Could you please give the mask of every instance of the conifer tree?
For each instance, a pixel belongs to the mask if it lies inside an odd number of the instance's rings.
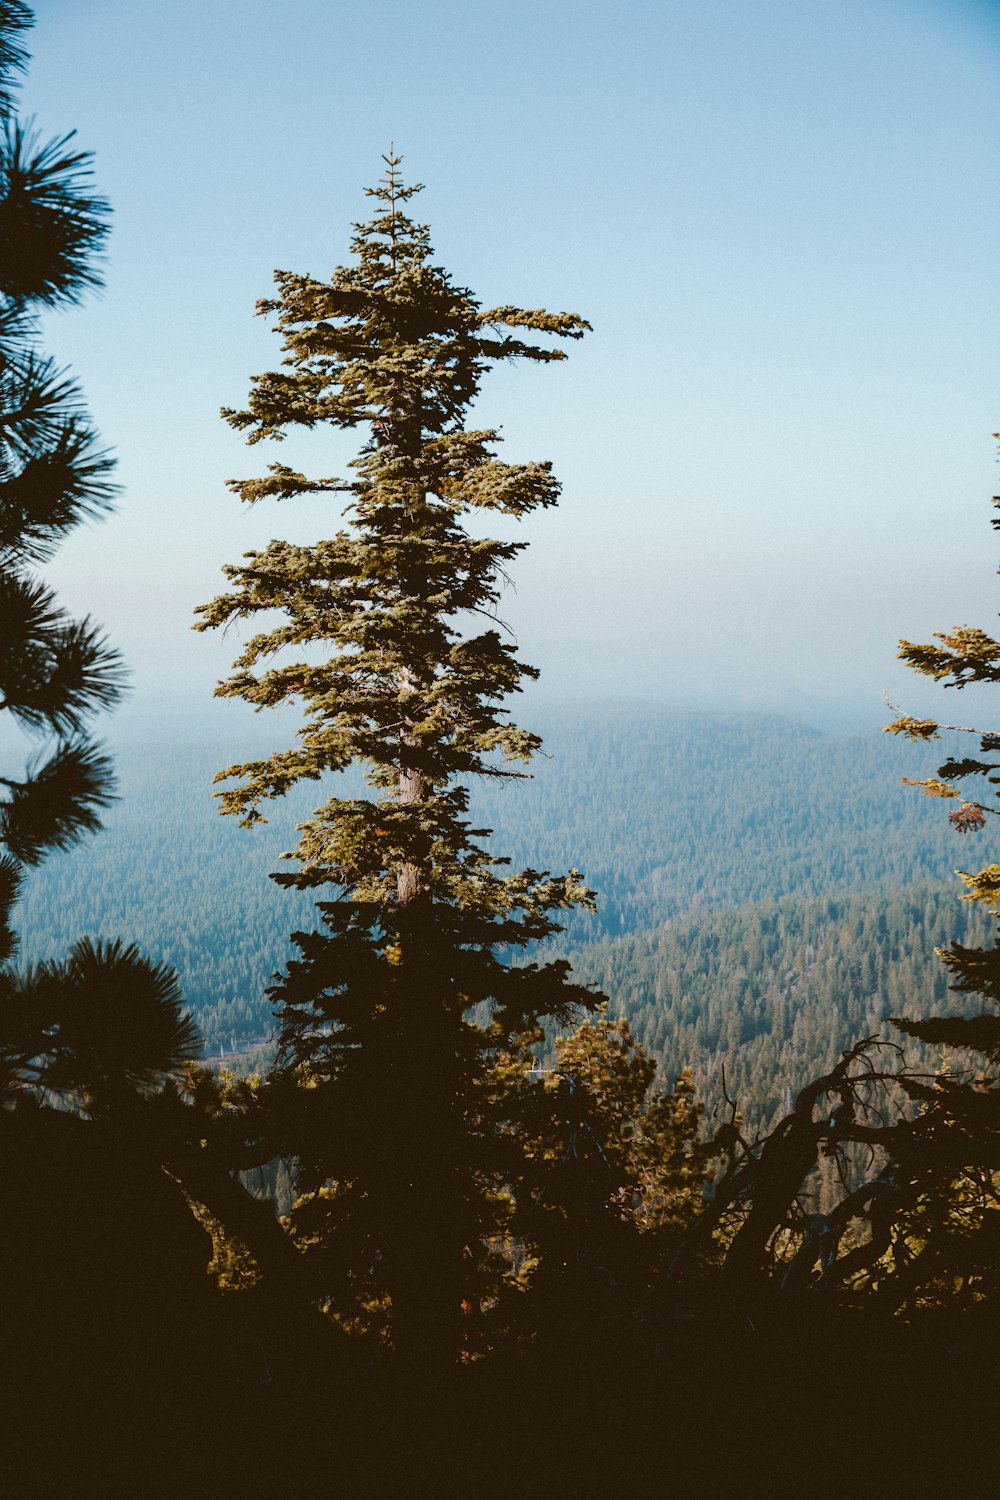
[[[570,982],[565,961],[511,963],[510,956],[557,930],[555,913],[591,897],[576,873],[510,872],[468,820],[469,777],[511,778],[538,747],[538,737],[510,723],[501,701],[535,671],[519,660],[495,615],[506,568],[525,544],[481,538],[464,525],[468,512],[493,510],[515,518],[555,504],[560,489],[547,462],[508,464],[495,457],[496,431],[465,428],[466,414],[490,365],[506,360],[556,361],[565,356],[528,335],[580,338],[588,326],[579,316],[502,306],[485,309],[433,262],[428,230],[408,215],[417,186],[402,184],[399,157],[390,151],[369,222],[355,227],[352,262],[325,281],[279,270],[276,297],[258,304],[260,314],[277,316],[284,368],[255,377],[247,407],[223,415],[254,444],[305,427],[359,428],[364,438],[351,479],[313,478],[279,463],[230,487],[246,504],[298,495],[347,496],[350,527],[310,547],[277,540],[226,569],[230,590],[201,609],[201,630],[281,611],[250,639],[218,693],[266,708],[301,699],[306,717],[294,747],[221,773],[241,783],[221,793],[222,808],[250,826],[261,819],[260,803],[356,762],[364,766],[370,797],[330,796],[300,828],[294,869],[275,876],[282,884],[332,892],[318,903],[324,930],[295,936],[300,953],[275,988],[283,1065],[305,1079],[289,1151],[299,1157],[312,1238],[341,1271],[338,1306],[380,1290],[390,1298],[392,1338],[398,1349],[454,1356],[483,1237],[495,1226],[496,1185],[510,1169],[512,1091],[499,1084],[493,1061],[592,996]]]
[[[527,1135],[525,1177],[512,1227],[539,1261],[526,1299],[533,1322],[562,1341],[574,1334],[590,1342],[608,1336],[608,1322],[601,1326],[600,1310],[622,1330],[643,1304],[682,1232],[701,1211],[708,1174],[698,1139],[703,1107],[696,1101],[690,1073],[682,1071],[671,1093],[653,1087],[657,1063],[635,1039],[625,1018],[611,1022],[604,1008],[595,1019],[586,1018],[571,1036],[557,1038],[551,1068],[542,1071],[543,1087],[528,1073],[524,1115]]]
[[[105,510],[113,497],[112,462],[87,417],[76,383],[39,350],[37,313],[74,304],[100,283],[100,253],[108,230],[108,205],[92,188],[89,154],[73,149],[70,136],[44,142],[13,116],[15,85],[28,60],[22,40],[34,17],[18,0],[0,0],[0,635],[0,711],[43,744],[26,769],[4,766],[0,782],[0,1170],[15,1210],[0,1237],[0,1273],[7,1316],[16,1303],[22,1356],[30,1346],[48,1360],[89,1317],[108,1334],[117,1318],[129,1323],[129,1294],[157,1295],[178,1271],[186,1296],[204,1283],[200,1232],[176,1180],[246,1242],[288,1300],[300,1300],[295,1251],[272,1217],[234,1178],[237,1167],[259,1160],[245,1142],[251,1110],[244,1108],[239,1134],[217,1106],[218,1089],[198,1074],[185,1094],[176,1085],[202,1047],[197,1028],[184,1009],[176,974],[123,940],[81,940],[64,956],[19,973],[10,962],[17,950],[12,915],[24,871],[93,830],[113,794],[111,761],[86,733],[91,714],[116,702],[124,685],[120,659],[91,621],[70,619],[35,572],[74,525]],[[172,1265],[171,1235],[188,1250]],[[122,1259],[120,1239],[133,1247]]]
[[[109,204],[93,189],[90,154],[74,149],[71,135],[45,141],[14,115],[15,85],[28,60],[22,40],[34,17],[18,0],[0,0],[0,633],[0,711],[43,745],[21,770],[5,766],[0,786],[0,964],[11,958],[17,946],[10,918],[24,870],[95,829],[114,792],[111,761],[85,732],[92,714],[117,702],[125,680],[120,659],[91,620],[68,617],[36,571],[74,526],[105,511],[113,497],[112,460],[93,429],[75,381],[40,351],[37,318],[40,311],[71,306],[101,284],[100,259],[109,224]],[[64,962],[50,962],[26,977],[0,970],[0,1096],[21,1091],[106,1090],[112,1077],[141,1087],[176,1070],[199,1050],[195,1027],[183,1014],[173,972],[146,960],[133,945],[82,940]]]
[[[74,149],[70,135],[45,142],[14,114],[17,84],[28,60],[23,40],[34,16],[19,0],[0,0],[0,635],[0,711],[40,744],[19,766],[4,765],[0,785],[0,1151],[41,1197],[54,1182],[47,1160],[68,1161],[66,1140],[103,1141],[110,1152],[145,1150],[155,1172],[164,1141],[139,1140],[150,1133],[184,1140],[172,1084],[201,1049],[197,1028],[184,1010],[175,973],[126,942],[81,939],[63,959],[50,959],[22,974],[11,965],[17,946],[12,915],[25,870],[94,830],[113,795],[112,762],[87,733],[90,716],[118,700],[125,680],[120,658],[89,619],[73,620],[36,573],[74,526],[105,511],[114,497],[113,463],[87,416],[76,382],[39,349],[38,313],[73,305],[101,283],[100,259],[109,224],[109,205],[93,188],[90,154]],[[200,1119],[192,1132],[200,1139],[207,1132]],[[72,1133],[89,1116],[84,1135]]]
[[[977,1306],[998,1296],[996,1184],[1000,1178],[1000,1016],[989,1012],[976,1015],[893,1019],[901,1032],[944,1049],[938,1074],[916,1073],[898,1056],[898,1046],[871,1036],[854,1044],[831,1070],[799,1091],[792,1109],[764,1139],[744,1140],[735,1117],[717,1133],[715,1145],[729,1157],[710,1204],[674,1260],[675,1278],[682,1276],[711,1242],[724,1243],[723,1266],[727,1282],[744,1290],[766,1279],[786,1292],[820,1291],[835,1297],[867,1295],[890,1314],[909,1308]],[[980,833],[998,811],[993,797],[977,801],[960,791],[977,777],[995,787],[1000,773],[1000,732],[898,713],[886,730],[917,742],[935,741],[942,730],[972,735],[979,741],[977,754],[950,754],[935,775],[908,782],[951,804],[950,821],[962,836]],[[1000,641],[967,624],[938,635],[931,643],[900,642],[899,656],[915,670],[948,687],[1000,683]],[[938,950],[958,990],[1000,1005],[1000,948],[951,943]],[[820,1212],[803,1212],[797,1201],[822,1158],[837,1163],[843,1193]],[[1000,865],[992,863],[977,871],[959,871],[970,899],[1000,917]],[[849,1155],[858,1147],[869,1148],[868,1158]],[[949,1061],[947,1049],[963,1050]]]
[[[65,959],[47,961],[19,974],[9,962],[17,952],[12,912],[24,871],[98,827],[100,812],[112,799],[112,771],[108,757],[87,735],[90,716],[117,701],[124,681],[119,657],[90,619],[74,620],[61,608],[37,570],[82,519],[101,514],[113,496],[111,458],[101,447],[74,381],[39,350],[39,313],[75,304],[100,282],[100,254],[108,228],[108,204],[93,189],[89,155],[74,148],[69,136],[45,142],[13,113],[18,77],[26,65],[24,34],[34,18],[26,5],[0,0],[0,713],[37,743],[18,758],[9,739],[0,778],[0,1175],[9,1209],[0,1232],[0,1283],[8,1375],[14,1374],[29,1417],[62,1407],[65,1420],[70,1385],[133,1346],[137,1323],[150,1353],[146,1368],[134,1374],[158,1380],[164,1338],[168,1341],[185,1296],[203,1286],[204,1241],[175,1182],[163,1174],[150,1140],[153,1109],[177,1101],[171,1085],[200,1046],[196,1028],[182,1010],[175,973],[122,941],[78,941]],[[67,1402],[53,1394],[53,1378],[65,1372]]]
[[[101,283],[100,260],[109,225],[109,205],[93,188],[90,154],[74,149],[71,135],[44,141],[14,114],[16,84],[28,61],[23,41],[34,15],[17,0],[0,0],[0,634],[0,711],[41,745],[21,770],[5,765],[0,785],[0,965],[12,958],[17,948],[11,917],[24,870],[99,827],[99,814],[114,796],[111,760],[86,734],[90,717],[119,700],[125,679],[121,661],[91,619],[73,620],[36,572],[76,525],[105,511],[114,497],[112,456],[101,446],[74,380],[39,350],[38,313],[73,305]],[[7,1104],[21,1093],[106,1098],[127,1088],[146,1092],[197,1055],[200,1045],[194,1025],[183,1012],[174,972],[147,959],[131,944],[83,939],[63,961],[49,961],[25,976],[0,967],[0,1100]]]
[[[977,1300],[998,1295],[995,1244],[995,1187],[1000,1166],[1000,1092],[996,1071],[1000,1058],[1000,1017],[992,1007],[1000,1006],[1000,946],[970,946],[954,940],[936,951],[950,973],[952,989],[985,1001],[979,1014],[895,1020],[901,1031],[943,1049],[959,1049],[957,1074],[946,1067],[933,1088],[910,1082],[907,1090],[921,1102],[923,1112],[919,1124],[929,1163],[921,1183],[922,1193],[910,1208],[908,1229],[922,1251],[895,1276],[909,1294],[917,1284],[925,1289],[936,1272],[946,1300],[963,1294]],[[904,781],[949,804],[949,820],[958,834],[976,836],[998,813],[995,788],[1000,778],[1000,730],[941,722],[900,713],[886,730],[916,742],[935,741],[943,730],[970,736],[979,742],[971,754],[951,753],[932,777]],[[965,625],[937,634],[931,643],[899,642],[899,656],[914,670],[947,688],[962,689],[972,684],[995,685],[1000,681],[1000,642],[980,628]],[[991,862],[979,869],[957,871],[967,890],[963,899],[979,904],[994,920],[1000,918],[1000,863]],[[984,788],[977,796],[966,790],[977,782]],[[1000,496],[992,504],[1000,510]]]
[[[926,795],[947,801],[950,822],[959,834],[974,835],[987,827],[989,819],[999,813],[994,790],[1000,771],[1000,730],[939,722],[900,713],[886,731],[920,743],[937,739],[942,730],[970,735],[978,740],[978,749],[969,755],[950,754],[934,776],[906,782],[923,789]],[[1000,643],[980,628],[965,625],[937,635],[931,643],[900,642],[898,654],[911,668],[948,688],[962,689],[972,684],[994,685],[1000,681]],[[896,1023],[905,1031],[928,1042],[955,1047],[974,1048],[1000,1061],[1000,1015],[984,1014],[973,1018],[949,1017]],[[1000,1004],[1000,950],[996,947],[967,947],[955,941],[938,951],[953,977],[953,989],[981,996],[994,1005]],[[992,863],[977,871],[959,871],[968,893],[963,899],[980,903],[991,916],[1000,918],[1000,865]],[[965,788],[977,780],[986,786],[980,797],[966,793]],[[1000,497],[994,497],[993,505],[1000,510]],[[993,525],[1000,530],[1000,519],[994,519]]]
[[[89,714],[114,702],[122,686],[120,662],[91,621],[70,619],[35,572],[74,525],[105,508],[112,497],[111,458],[103,451],[86,415],[75,383],[38,350],[37,312],[75,303],[84,291],[99,284],[98,260],[107,230],[107,203],[92,190],[88,155],[72,148],[70,136],[44,143],[12,114],[14,85],[27,60],[20,38],[33,19],[27,6],[8,0],[0,8],[0,625],[5,646],[0,662],[0,709],[29,734],[49,744],[23,771],[10,766],[0,778],[0,841],[6,852],[0,865],[0,961],[15,948],[9,918],[23,866],[36,864],[48,850],[64,848],[94,826],[110,797],[111,764],[84,733]]]

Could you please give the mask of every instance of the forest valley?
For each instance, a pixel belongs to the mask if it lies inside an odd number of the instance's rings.
[[[716,1494],[757,1461],[815,1494],[853,1494],[880,1466],[897,1481],[972,1481],[980,1457],[974,1439],[943,1423],[943,1397],[960,1398],[969,1431],[986,1422],[1000,1293],[1000,1089],[1000,958],[984,932],[1000,911],[1000,865],[961,876],[982,921],[938,948],[952,987],[974,1013],[899,1017],[892,1031],[846,1035],[828,1064],[762,1113],[722,1080],[724,1107],[710,1117],[687,1070],[667,1082],[614,1003],[551,947],[562,925],[596,900],[582,874],[513,866],[470,812],[470,785],[520,779],[541,741],[502,706],[533,675],[496,614],[500,591],[523,543],[480,537],[473,511],[522,520],[560,495],[548,462],[504,463],[497,432],[464,425],[488,369],[504,360],[557,361],[590,326],[580,315],[481,304],[438,266],[392,148],[346,264],[325,280],[278,270],[274,295],[257,306],[281,335],[280,367],[252,378],[247,404],[222,414],[253,446],[305,428],[359,432],[348,477],[313,477],[279,461],[229,487],[248,506],[309,494],[344,510],[343,526],[312,546],[276,539],[225,568],[227,590],[200,609],[197,629],[253,626],[220,693],[268,710],[297,700],[303,716],[291,746],[220,769],[220,810],[253,828],[304,785],[313,802],[275,880],[314,911],[267,996],[277,1027],[274,1061],[246,1077],[209,1066],[175,972],[118,937],[89,938],[20,966],[15,911],[24,879],[49,856],[93,837],[112,795],[112,765],[90,737],[90,718],[121,694],[123,666],[92,621],[71,619],[38,574],[66,532],[114,498],[111,468],[73,382],[40,349],[39,313],[76,302],[96,284],[109,211],[69,139],[44,142],[15,113],[30,11],[17,0],[0,0],[0,362],[0,708],[36,745],[0,779],[0,1051],[5,1405],[12,1493],[215,1493],[221,1473],[259,1491],[318,1472],[333,1493],[575,1492],[658,1479]],[[917,743],[959,731],[977,743],[918,782],[968,839],[989,824],[1000,735],[898,714],[889,731]],[[954,688],[1000,680],[1000,643],[964,626],[900,652],[913,669]],[[281,1170],[286,1214],[253,1186]],[[906,1038],[924,1044],[919,1067],[907,1061]]]

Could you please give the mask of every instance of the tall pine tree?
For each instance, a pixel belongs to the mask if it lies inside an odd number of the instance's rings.
[[[306,717],[296,747],[222,772],[241,783],[221,793],[222,808],[250,826],[261,819],[260,803],[357,762],[364,766],[371,797],[331,796],[301,825],[294,870],[274,876],[284,885],[332,891],[318,903],[324,930],[295,936],[300,952],[276,987],[282,1063],[303,1081],[289,1147],[299,1157],[312,1234],[337,1306],[387,1293],[396,1348],[453,1357],[497,1210],[497,1188],[511,1172],[513,1090],[503,1088],[493,1063],[591,995],[570,982],[566,962],[511,962],[511,956],[557,929],[555,913],[592,898],[576,873],[510,872],[468,819],[469,777],[512,778],[541,742],[509,722],[501,701],[536,671],[520,661],[495,616],[506,568],[525,544],[473,536],[463,522],[472,510],[494,510],[516,518],[555,504],[560,490],[548,463],[507,464],[494,456],[498,433],[463,426],[489,366],[511,358],[551,362],[565,356],[526,335],[580,338],[589,325],[578,316],[503,306],[485,309],[432,261],[427,228],[410,219],[407,204],[420,187],[402,185],[399,158],[390,151],[370,222],[355,227],[352,262],[325,281],[277,271],[278,296],[257,305],[282,335],[283,369],[255,377],[247,408],[223,413],[253,443],[305,427],[359,428],[365,437],[351,479],[313,478],[282,464],[230,486],[245,503],[308,494],[349,496],[350,527],[310,547],[277,540],[225,570],[231,588],[201,610],[201,630],[281,611],[250,639],[218,693],[267,708],[301,699]]]
[[[36,864],[48,850],[65,847],[95,825],[110,793],[111,765],[84,733],[88,715],[114,701],[121,688],[120,662],[91,621],[69,618],[35,571],[75,524],[106,507],[112,495],[111,464],[86,416],[76,384],[38,349],[37,313],[72,304],[99,281],[97,263],[107,229],[107,203],[92,191],[87,154],[73,150],[69,136],[44,143],[13,114],[14,84],[27,59],[20,39],[33,20],[27,7],[8,0],[0,6],[0,619],[4,648],[0,661],[0,712],[49,747],[23,767],[5,766],[0,786],[0,960],[15,949],[9,918],[22,866]]]
[[[140,1325],[147,1359],[129,1378],[156,1380],[186,1296],[201,1290],[207,1238],[193,1221],[176,1183],[163,1174],[147,1123],[161,1104],[174,1105],[176,1077],[201,1046],[195,1026],[183,1012],[175,974],[124,942],[78,941],[67,957],[18,973],[10,963],[17,947],[12,913],[24,871],[93,830],[112,795],[111,761],[87,734],[91,715],[117,700],[122,686],[121,662],[92,621],[69,617],[37,573],[72,527],[104,510],[112,497],[111,462],[91,424],[75,381],[40,350],[39,313],[76,304],[99,281],[100,257],[108,227],[108,203],[93,190],[89,154],[76,150],[69,136],[46,141],[17,119],[13,106],[33,14],[15,0],[0,0],[0,640],[0,714],[35,742],[18,755],[15,736],[6,735],[0,789],[0,1173],[8,1208],[0,1233],[0,1279],[5,1355],[4,1407],[20,1423],[41,1420],[51,1443],[53,1408],[64,1423],[83,1389],[78,1373],[85,1367],[96,1383],[120,1367]],[[24,1451],[38,1448],[21,1426]]]
[[[17,951],[11,916],[23,872],[54,850],[66,849],[99,825],[100,811],[112,800],[112,762],[86,732],[92,715],[118,700],[125,679],[120,658],[91,620],[69,617],[36,572],[76,525],[105,511],[114,496],[113,461],[93,428],[75,381],[39,349],[38,313],[73,305],[101,283],[100,260],[109,224],[109,205],[93,188],[90,154],[74,149],[71,135],[44,141],[14,113],[16,83],[28,60],[22,40],[34,17],[18,0],[0,0],[0,636],[0,711],[35,741],[35,753],[5,767],[0,786],[0,963]],[[24,1091],[107,1090],[113,1079],[146,1085],[195,1056],[200,1046],[193,1025],[182,1014],[174,975],[147,960],[131,945],[82,941],[64,963],[50,963],[31,976],[0,970],[0,1099]]]

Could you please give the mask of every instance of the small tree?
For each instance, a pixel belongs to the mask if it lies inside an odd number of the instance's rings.
[[[620,1329],[648,1303],[650,1291],[683,1232],[701,1211],[708,1174],[698,1139],[703,1107],[695,1099],[691,1075],[684,1070],[670,1093],[653,1087],[657,1063],[633,1037],[626,1020],[610,1021],[604,1009],[595,1019],[585,1019],[573,1034],[556,1040],[552,1068],[525,1076],[526,1165],[513,1227],[538,1260],[527,1300],[531,1321],[560,1341],[574,1333],[589,1340],[608,1337],[608,1326],[600,1327],[600,1309]]]
[[[262,818],[260,803],[356,762],[364,765],[371,797],[332,796],[300,828],[295,870],[275,876],[282,884],[334,892],[319,903],[325,931],[294,935],[301,954],[276,986],[282,1063],[304,1080],[289,1147],[302,1161],[300,1185],[312,1197],[312,1235],[351,1249],[339,1289],[342,1309],[380,1287],[391,1298],[392,1334],[398,1348],[455,1353],[471,1272],[492,1227],[510,1092],[499,1085],[491,1062],[548,1017],[562,1017],[591,995],[569,982],[566,962],[512,964],[508,956],[557,930],[553,913],[592,898],[575,874],[509,873],[468,820],[468,777],[508,778],[539,747],[538,737],[509,723],[500,701],[536,672],[519,661],[495,616],[505,569],[524,544],[475,537],[462,522],[471,510],[495,510],[515,518],[556,503],[558,486],[547,463],[505,464],[494,456],[497,433],[462,425],[485,372],[495,361],[563,359],[514,331],[578,338],[589,326],[578,316],[500,306],[487,310],[432,262],[427,229],[409,218],[406,205],[419,188],[401,183],[399,156],[389,153],[371,221],[356,228],[353,265],[335,270],[329,281],[277,271],[278,296],[257,309],[276,318],[285,354],[283,370],[255,377],[247,408],[223,413],[252,443],[323,425],[366,432],[353,480],[311,478],[282,464],[230,486],[245,503],[303,495],[349,495],[352,527],[310,547],[275,541],[226,571],[231,589],[201,610],[203,630],[279,610],[283,620],[252,636],[219,693],[269,708],[299,698],[307,716],[296,747],[222,772],[243,781],[221,795],[223,808],[249,826]],[[335,1238],[318,1232],[315,1211],[322,1202]],[[330,654],[282,661],[282,654],[309,647]],[[476,634],[462,630],[477,615],[489,623]]]

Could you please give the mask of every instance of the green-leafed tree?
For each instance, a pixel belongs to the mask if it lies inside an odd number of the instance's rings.
[[[90,424],[77,387],[39,348],[38,316],[44,311],[72,305],[99,282],[99,260],[108,225],[108,204],[92,190],[89,155],[73,149],[70,137],[44,142],[12,112],[32,13],[23,5],[0,0],[0,638],[0,712],[35,744],[18,757],[8,732],[0,788],[0,1165],[8,1209],[0,1236],[0,1291],[5,1335],[4,1404],[22,1401],[27,1419],[54,1407],[69,1410],[83,1365],[96,1377],[117,1364],[141,1322],[150,1356],[135,1377],[156,1380],[184,1297],[203,1286],[206,1238],[150,1148],[144,1103],[174,1081],[199,1048],[196,1030],[181,1008],[176,977],[126,944],[79,941],[67,957],[19,974],[12,965],[17,946],[12,913],[24,871],[93,830],[112,795],[111,762],[87,734],[89,718],[119,698],[122,664],[92,621],[71,619],[36,573],[75,524],[104,510],[112,497],[111,461]]]
[[[570,982],[566,962],[511,962],[526,946],[553,933],[558,911],[591,898],[576,874],[510,873],[467,818],[469,777],[506,778],[539,747],[538,737],[509,723],[501,701],[531,675],[495,614],[506,569],[524,544],[481,537],[465,520],[475,510],[517,518],[556,503],[559,489],[547,463],[507,464],[495,457],[496,432],[464,426],[488,367],[503,360],[554,361],[565,356],[530,335],[578,338],[588,326],[579,316],[481,305],[433,262],[427,228],[408,217],[416,187],[402,185],[398,157],[390,152],[371,221],[356,227],[352,263],[323,280],[276,272],[277,296],[258,307],[276,318],[284,352],[283,368],[254,378],[247,408],[223,413],[253,444],[303,428],[359,429],[364,439],[351,479],[312,478],[282,463],[230,487],[246,503],[303,495],[349,497],[350,527],[310,547],[276,540],[226,570],[231,588],[201,610],[201,630],[265,616],[217,693],[265,708],[301,700],[306,718],[294,747],[221,773],[240,782],[222,793],[222,808],[250,826],[262,818],[261,805],[299,783],[361,763],[372,791],[370,797],[330,796],[301,827],[294,868],[275,877],[284,884],[330,893],[318,903],[324,930],[294,935],[301,953],[275,987],[283,1066],[301,1079],[290,1151],[299,1158],[309,1237],[330,1249],[330,1291],[342,1312],[378,1293],[390,1299],[392,1339],[399,1349],[454,1356],[486,1236],[496,1228],[496,1185],[510,1170],[509,1114],[517,1094],[499,1084],[493,1059],[520,1046],[543,1018],[564,1016],[592,996]]]
[[[937,1071],[916,1073],[899,1058],[897,1045],[869,1037],[850,1047],[832,1069],[800,1090],[789,1112],[765,1138],[745,1139],[734,1116],[716,1136],[716,1145],[726,1161],[711,1202],[674,1258],[674,1283],[702,1264],[721,1271],[721,1284],[743,1299],[767,1289],[861,1302],[890,1314],[932,1308],[1000,1310],[997,1249],[1000,1244],[1000,1017],[991,1011],[975,1015],[896,1019],[900,1031],[943,1050]],[[976,834],[998,810],[992,791],[980,801],[965,794],[971,779],[992,788],[1000,781],[1000,733],[900,714],[887,730],[917,742],[934,741],[942,729],[969,734],[979,740],[976,754],[949,757],[934,775],[911,783],[952,805],[951,822],[961,835]],[[1000,643],[980,630],[963,625],[925,645],[901,641],[899,656],[916,670],[949,687],[1000,683]],[[1000,948],[952,942],[938,949],[957,991],[1000,1005]],[[990,864],[975,872],[960,872],[972,900],[993,918],[1000,916],[1000,865]],[[835,1163],[841,1189],[816,1211],[817,1170]]]
[[[11,959],[17,946],[10,918],[24,868],[36,865],[51,851],[67,848],[99,825],[99,814],[113,796],[110,760],[86,734],[89,717],[116,702],[124,686],[121,661],[93,623],[68,617],[36,572],[74,526],[106,509],[113,496],[111,456],[101,447],[74,381],[39,350],[38,314],[73,304],[100,282],[100,258],[108,227],[108,203],[93,190],[89,154],[73,149],[70,136],[45,142],[14,115],[14,85],[27,60],[22,40],[33,19],[28,7],[9,0],[0,4],[0,618],[4,647],[0,664],[0,712],[36,742],[35,753],[0,775],[0,962]],[[130,946],[82,942],[64,963],[50,963],[26,978],[3,970],[4,1003],[0,1023],[0,1095],[8,1100],[27,1090],[106,1090],[112,1077],[150,1080],[176,1071],[198,1051],[194,1027],[182,1015],[175,980]]]
[[[910,1238],[920,1251],[903,1258],[893,1280],[911,1294],[972,1300],[1000,1294],[996,1248],[1000,1241],[1000,1074],[1000,1017],[992,1007],[1000,1006],[1000,948],[996,943],[971,946],[954,940],[936,950],[949,972],[952,989],[985,1002],[978,1014],[901,1020],[894,1023],[907,1034],[952,1053],[953,1063],[934,1087],[909,1086],[924,1108],[921,1123],[935,1169],[920,1200],[909,1210]],[[916,742],[934,741],[943,729],[971,736],[977,743],[969,755],[950,754],[935,775],[910,782],[949,804],[949,818],[957,833],[974,836],[992,825],[1000,781],[1000,730],[959,725],[901,714],[886,729]],[[1000,643],[983,630],[965,625],[937,635],[928,643],[900,642],[899,657],[915,670],[948,688],[1000,684]],[[991,919],[1000,918],[1000,864],[992,862],[977,870],[958,872],[968,891],[963,899],[977,904]]]
[[[950,755],[934,776],[908,782],[949,803],[949,821],[960,834],[977,834],[999,812],[996,787],[1000,781],[1000,729],[978,729],[900,713],[886,731],[919,742],[935,740],[942,730],[965,733],[979,742],[970,755]],[[1000,682],[1000,643],[978,627],[959,626],[927,643],[900,642],[899,657],[915,670],[948,688],[962,689],[972,684],[995,685]],[[904,1023],[903,1030],[935,1044],[974,1049],[1000,1061],[1000,1016],[990,1013],[974,1017],[929,1019]],[[1000,950],[995,946],[971,947],[954,942],[938,950],[953,979],[953,988],[1000,1005]],[[963,899],[977,903],[993,917],[1000,916],[1000,865],[992,863],[977,871],[959,872],[969,891]],[[978,796],[966,789],[977,784],[984,789]],[[1000,497],[994,497],[993,505],[1000,509]],[[1000,528],[1000,519],[993,519],[994,528]]]
[[[0,623],[5,647],[0,665],[0,711],[42,745],[25,767],[6,766],[0,781],[0,959],[10,958],[15,946],[9,919],[23,865],[35,865],[48,850],[64,848],[98,824],[99,811],[110,799],[111,765],[84,733],[89,715],[115,701],[121,689],[121,663],[91,622],[68,617],[35,571],[74,525],[105,508],[112,496],[110,457],[103,451],[86,415],[75,383],[38,350],[37,314],[43,310],[71,304],[99,281],[97,266],[107,227],[107,203],[92,190],[88,156],[71,148],[70,137],[43,143],[13,113],[14,86],[27,58],[21,40],[33,17],[25,5],[7,2],[0,7]]]
[[[657,1063],[633,1037],[626,1020],[611,1021],[604,1011],[556,1041],[552,1067],[544,1072],[541,1088],[531,1072],[525,1078],[526,1165],[512,1226],[537,1263],[525,1301],[529,1321],[551,1339],[608,1337],[609,1325],[620,1332],[648,1302],[650,1291],[682,1233],[701,1211],[708,1172],[698,1137],[702,1113],[688,1072],[681,1073],[672,1092],[652,1088]]]
[[[268,1209],[241,1188],[236,1170],[256,1163],[267,1149],[254,1138],[254,1112],[244,1101],[235,1109],[212,1079],[198,1076],[187,1090],[183,1076],[202,1048],[197,1029],[184,1009],[176,975],[126,942],[80,940],[66,955],[18,972],[13,912],[24,871],[94,830],[113,793],[111,761],[86,733],[90,717],[119,698],[124,680],[120,660],[91,621],[69,618],[36,572],[75,524],[104,510],[112,498],[111,463],[86,415],[76,383],[40,351],[37,317],[43,311],[72,305],[100,282],[100,255],[108,227],[108,205],[92,188],[89,157],[64,138],[45,143],[16,119],[12,111],[32,12],[12,0],[0,0],[0,636],[0,713],[36,741],[35,752],[0,775],[0,1170],[11,1207],[0,1241],[0,1265],[8,1374],[24,1393],[48,1388],[56,1363],[77,1371],[81,1359],[118,1361],[141,1325],[148,1359],[135,1363],[135,1378],[156,1383],[165,1344],[202,1318],[210,1241],[193,1216],[177,1181],[252,1252],[292,1312],[306,1301],[294,1249]]]
[[[71,306],[100,283],[100,257],[108,228],[109,206],[92,185],[89,154],[73,149],[70,136],[45,142],[13,115],[15,85],[26,62],[23,38],[33,19],[27,6],[0,0],[0,635],[0,712],[36,741],[35,752],[0,775],[0,1091],[4,1160],[55,1206],[58,1192],[45,1193],[51,1163],[68,1163],[74,1140],[84,1154],[109,1151],[121,1170],[121,1151],[138,1156],[147,1182],[158,1183],[162,1164],[254,1251],[276,1280],[296,1282],[295,1256],[270,1214],[240,1188],[235,1171],[261,1159],[250,1110],[235,1130],[233,1113],[207,1078],[185,1095],[175,1087],[202,1048],[197,1029],[185,1012],[176,976],[126,942],[81,940],[63,959],[51,959],[22,974],[11,965],[17,946],[12,916],[24,870],[94,830],[113,793],[111,761],[86,733],[90,717],[118,700],[125,679],[119,657],[90,620],[73,620],[35,572],[76,524],[105,510],[113,497],[112,459],[99,442],[74,381],[40,351],[37,317],[44,310]],[[60,1228],[44,1232],[56,1239],[75,1216],[68,1209]],[[174,1183],[166,1190],[187,1213]]]

